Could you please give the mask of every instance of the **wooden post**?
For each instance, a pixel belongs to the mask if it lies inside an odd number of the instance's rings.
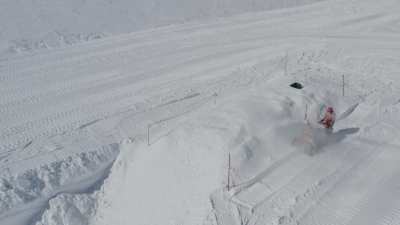
[[[148,124],[147,129],[147,143],[149,147],[150,145],[150,124]]]
[[[345,95],[345,76],[343,73],[342,78],[342,94],[344,98]]]
[[[231,168],[230,170],[231,166],[231,156],[229,152],[228,154],[228,172],[227,177],[228,175],[227,180],[227,189],[229,192],[230,188],[230,172]]]

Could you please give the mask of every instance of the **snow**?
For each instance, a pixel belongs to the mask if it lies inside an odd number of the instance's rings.
[[[141,30],[153,27],[157,27],[179,23],[203,20],[249,12],[297,6],[317,2],[322,0],[307,0],[285,1],[269,0],[265,1],[219,0],[204,0],[200,1],[192,0],[121,0],[117,1],[111,0],[83,0],[55,1],[48,0],[32,1],[23,1],[3,0],[0,10],[0,20],[2,24],[0,32],[0,56],[14,53],[29,52],[35,50],[52,49],[103,38],[107,36]]]
[[[35,224],[38,225],[47,225],[70,224],[88,224],[88,218],[94,215],[95,211],[95,199],[91,195],[81,194],[83,195],[75,194],[62,194],[54,198],[49,201],[50,208],[44,212],[40,221]]]
[[[2,212],[1,219],[2,223],[9,224],[26,224],[43,211],[46,205],[48,200],[53,198],[60,193],[68,192],[73,193],[86,191],[107,174],[108,170],[107,166],[111,164],[115,157],[117,148],[110,146],[109,148],[70,156],[65,159],[60,159],[47,165],[43,165],[34,169],[30,169],[20,173],[14,174],[10,174],[10,169],[8,173],[2,174],[0,197],[1,196],[0,208]]]
[[[378,2],[370,0],[328,0],[314,4],[301,6],[306,1],[293,1],[295,8],[258,12],[252,11],[287,6],[286,1],[267,1],[261,7],[257,2],[227,1],[210,11],[210,2],[186,2],[178,10],[171,2],[148,2],[142,7],[127,7],[141,2],[100,2],[84,1],[54,2],[34,1],[24,4],[18,1],[5,3],[2,15],[11,21],[13,11],[27,15],[14,23],[5,23],[4,29],[9,36],[1,40],[27,39],[28,54],[3,55],[0,67],[0,224],[19,225],[199,224],[213,225],[302,224],[308,225],[327,224],[400,224],[398,197],[400,130],[399,27],[399,2],[392,0]],[[31,44],[56,28],[60,26],[60,36],[74,34],[65,46],[36,52]],[[332,135],[316,124],[322,105],[332,105],[338,114],[351,112],[347,117],[336,122]],[[131,32],[137,29],[201,18],[205,20]],[[144,10],[154,3],[162,10],[136,14],[128,10]],[[122,24],[128,16],[140,16],[140,24]],[[105,34],[109,36],[98,40],[86,38],[88,34]],[[288,86],[294,82],[301,82],[305,89],[299,90]],[[110,4],[109,18],[98,19]],[[71,8],[82,14],[71,21]],[[345,80],[344,97],[342,91],[343,76]],[[227,15],[249,12],[234,16]]]
[[[267,97],[248,96],[235,98],[235,101],[221,102],[216,110],[207,106],[196,112],[193,119],[187,118],[185,122],[150,146],[145,143],[139,144],[134,142],[125,146],[118,162],[124,165],[114,169],[112,176],[103,187],[104,201],[113,203],[113,209],[102,213],[103,221],[96,221],[96,224],[129,224],[131,215],[138,224],[159,224],[163,223],[172,224],[180,224],[201,223],[209,212],[210,206],[209,194],[226,184],[226,173],[225,169],[230,149],[235,148],[235,155],[239,162],[231,162],[240,172],[233,182],[241,182],[261,165],[268,165],[271,155],[264,151],[267,144],[260,140],[261,133],[269,133],[272,128],[265,129],[273,118],[279,118],[279,109],[275,109]],[[272,114],[272,118],[266,117],[265,111]],[[119,184],[116,188],[114,182]],[[145,175],[142,171],[146,171]]]

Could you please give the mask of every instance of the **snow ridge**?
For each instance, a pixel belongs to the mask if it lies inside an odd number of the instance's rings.
[[[106,170],[110,167],[116,156],[119,150],[117,144],[113,144],[105,146],[98,150],[89,152],[84,152],[70,156],[33,169],[28,170],[19,174],[11,174],[3,171],[1,175],[0,186],[0,220],[13,224],[22,224],[28,222],[39,213],[46,204],[48,200],[61,193],[71,193],[85,191],[104,178]]]

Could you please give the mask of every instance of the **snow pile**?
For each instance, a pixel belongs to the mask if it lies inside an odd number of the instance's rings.
[[[242,93],[230,97],[226,99],[218,99],[218,106],[199,110],[194,115],[188,116],[175,128],[171,127],[168,133],[150,146],[146,144],[145,140],[135,140],[131,143],[125,144],[117,161],[114,166],[109,179],[107,179],[99,195],[99,210],[92,224],[131,224],[133,217],[136,224],[201,224],[210,218],[213,208],[211,200],[211,194],[226,187],[227,183],[228,153],[232,155],[231,162],[232,170],[230,186],[235,186],[247,181],[262,171],[278,158],[293,151],[303,154],[301,150],[291,145],[292,138],[300,133],[290,132],[291,126],[285,125],[298,123],[302,121],[300,113],[295,112],[295,108],[287,108],[283,92],[265,91],[265,88],[272,89],[272,87],[263,87],[252,92]],[[283,84],[287,93],[291,92],[284,79],[276,83]],[[301,102],[297,101],[295,106],[304,109]],[[284,113],[288,110],[292,111],[291,115]]]
[[[33,219],[45,206],[47,201],[60,193],[67,192],[71,193],[76,192],[88,191],[97,182],[103,179],[107,174],[107,169],[114,160],[118,151],[118,145],[113,145],[105,146],[101,149],[90,152],[85,152],[67,157],[58,161],[54,161],[49,164],[45,164],[37,168],[33,168],[22,172],[18,174],[12,174],[6,171],[1,171],[0,190],[0,220],[7,224],[24,224]]]
[[[42,216],[41,220],[36,223],[36,225],[84,225],[89,224],[89,219],[94,215],[96,207],[96,200],[94,195],[82,194],[62,194],[49,201],[49,207]]]
[[[87,1],[83,0],[55,1],[47,0],[25,2],[10,0],[4,0],[0,9],[0,21],[2,21],[2,28],[0,32],[0,53],[12,53],[31,50],[58,47],[100,38],[106,35],[130,32],[152,27],[222,16],[226,16],[245,12],[265,10],[302,5],[317,2],[322,0],[304,0],[290,1],[270,0],[266,1],[234,0],[207,0],[203,1],[191,0],[138,0],[132,1],[128,0],[116,1],[105,0],[95,1],[91,0]]]
[[[111,179],[106,183],[104,188],[105,198],[104,202],[110,202],[112,210],[103,213],[104,220],[95,223],[108,224],[131,224],[130,218],[135,218],[135,222],[139,224],[184,224],[197,223],[208,214],[209,206],[208,196],[211,191],[221,186],[223,182],[223,168],[226,150],[222,148],[225,134],[218,129],[219,124],[223,125],[227,121],[222,121],[218,124],[200,123],[194,123],[186,124],[171,134],[148,147],[144,144],[136,146],[132,144],[127,146],[120,158],[124,164],[118,171],[114,170]],[[216,129],[203,129],[198,127],[216,126]]]

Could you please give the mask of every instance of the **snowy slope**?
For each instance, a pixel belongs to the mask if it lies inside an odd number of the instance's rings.
[[[152,27],[198,20],[202,20],[248,12],[290,7],[317,2],[322,0],[298,0],[294,1],[262,0],[204,0],[200,1],[192,0],[100,0],[80,0],[58,1],[45,0],[35,1],[3,0],[0,9],[0,19],[1,23],[0,34],[0,56],[20,52],[61,47],[92,40],[115,34],[126,33]]]
[[[335,0],[291,9],[249,14],[200,23],[188,23],[106,38],[60,49],[30,55],[9,57],[0,62],[0,144],[0,224],[122,224],[386,224],[399,224],[398,177],[400,112],[399,45],[399,4],[395,1],[339,1]],[[291,142],[306,129],[305,114],[310,121],[321,103],[333,105],[340,113],[356,102],[361,103],[352,115],[336,125],[334,134],[328,137],[316,127],[317,150],[311,153]],[[227,180],[227,159],[230,152],[231,159],[230,191],[226,190]],[[294,81],[299,81],[307,87],[300,92],[287,86]],[[342,96],[342,75],[345,75],[345,97]]]

